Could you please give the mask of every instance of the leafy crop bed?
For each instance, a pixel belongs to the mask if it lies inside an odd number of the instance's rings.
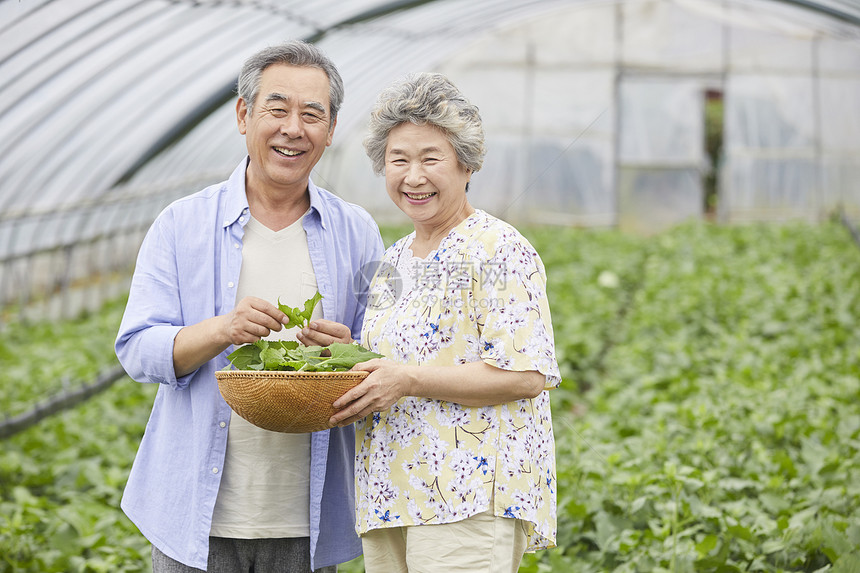
[[[559,549],[527,562],[527,571],[860,571],[860,254],[844,229],[836,225],[802,226],[707,227],[686,226],[639,244],[630,244],[613,235],[571,235],[555,244],[555,250],[574,249],[573,264],[552,266],[551,302],[567,376],[566,388],[554,396],[559,465]],[[598,287],[604,270],[619,276],[617,288]],[[537,243],[545,245],[546,231],[534,235]]]
[[[558,461],[559,548],[526,556],[521,572],[662,571],[860,571],[860,253],[845,230],[837,224],[725,227],[689,225],[646,240],[610,231],[526,229],[548,268],[550,301],[564,384],[552,392]],[[122,380],[107,391],[4,442],[0,451],[0,572],[147,571],[149,546],[118,509],[120,495],[152,402],[155,388]],[[109,306],[103,315],[64,325],[54,345],[41,345],[46,332],[18,333],[10,356],[8,330],[0,339],[4,367],[0,374],[3,411],[18,412],[37,396],[56,390],[58,371],[92,376],[110,362],[118,312]],[[340,568],[347,573],[362,572],[361,559]],[[50,370],[34,376],[25,363]],[[53,370],[49,363],[76,365]]]
[[[3,366],[0,370],[0,413],[7,416],[20,415],[60,393],[71,392],[103,370],[117,364],[113,349],[113,344],[126,300],[120,299],[106,304],[99,313],[87,314],[76,319],[62,322],[14,323],[5,324],[0,333],[0,356]]]

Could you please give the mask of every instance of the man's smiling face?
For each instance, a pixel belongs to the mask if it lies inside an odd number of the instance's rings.
[[[317,68],[275,64],[266,68],[261,75],[260,86],[253,109],[248,109],[246,103],[240,98],[237,104],[237,117],[239,130],[245,137],[250,160],[246,176],[246,183],[249,189],[268,194],[301,193],[305,191],[310,173],[332,140],[334,128],[329,111],[329,82],[325,72]]]

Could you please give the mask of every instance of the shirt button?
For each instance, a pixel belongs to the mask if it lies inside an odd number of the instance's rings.
[[[240,217],[239,220],[240,222],[244,222],[245,218],[244,217]]]
[[[234,287],[234,283],[231,281],[227,284],[228,288],[232,288]]]
[[[220,422],[220,424],[219,424],[221,428],[225,428],[226,426],[226,422],[222,422],[224,421]]]
[[[234,243],[234,247],[238,249],[239,247],[240,249],[240,245],[238,243]]]
[[[217,474],[218,472],[218,468],[213,466],[212,471],[213,474]]]

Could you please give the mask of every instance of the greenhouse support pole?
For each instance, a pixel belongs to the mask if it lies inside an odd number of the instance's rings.
[[[611,192],[614,198],[614,227],[619,228],[621,214],[620,195],[621,175],[620,171],[621,133],[622,128],[621,89],[623,36],[623,6],[621,2],[615,4],[615,45],[614,64],[615,70],[613,82],[614,126],[613,135],[613,180]]]
[[[718,223],[727,223],[726,195],[726,172],[725,168],[728,144],[727,115],[727,110],[729,99],[729,66],[731,58],[730,49],[730,31],[729,24],[730,20],[728,0],[723,0],[721,7],[722,12],[721,31],[721,48],[720,79],[723,99],[722,122],[722,139],[720,151],[715,168],[717,178],[715,191],[717,196],[716,219]]]
[[[815,195],[816,221],[823,221],[827,216],[828,202],[824,186],[824,164],[823,141],[821,106],[820,52],[821,36],[817,31],[810,42],[812,63],[811,78],[812,84],[812,112],[814,136],[815,178],[816,186]]]

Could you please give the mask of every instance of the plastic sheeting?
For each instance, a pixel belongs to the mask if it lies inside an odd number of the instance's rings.
[[[55,290],[129,268],[144,229],[167,202],[225,177],[244,154],[244,142],[236,128],[232,88],[242,60],[256,49],[292,37],[312,38],[336,61],[348,86],[334,141],[314,175],[318,183],[367,208],[381,221],[404,221],[388,199],[381,179],[373,175],[361,145],[368,111],[380,89],[409,71],[434,70],[448,74],[483,111],[489,152],[483,170],[473,178],[471,202],[510,220],[624,228],[651,233],[691,217],[706,216],[702,176],[712,163],[703,146],[705,92],[722,94],[724,125],[716,215],[722,222],[799,218],[818,220],[838,209],[860,214],[860,1],[691,0],[529,0],[334,1],[0,0],[0,303]]]
[[[499,26],[462,48],[440,56],[433,69],[447,73],[483,111],[489,151],[484,170],[473,177],[472,202],[514,220],[589,225],[611,225],[651,233],[689,218],[706,216],[703,179],[711,163],[704,146],[704,103],[707,92],[720,94],[724,108],[723,153],[715,159],[719,174],[716,217],[725,222],[798,218],[818,220],[838,209],[860,210],[860,188],[855,177],[860,156],[857,85],[860,74],[857,27],[792,4],[755,1],[649,1],[568,3],[542,15]],[[328,182],[384,218],[397,218],[381,187],[363,166],[359,135],[341,133],[341,145],[330,153],[321,167]]]

